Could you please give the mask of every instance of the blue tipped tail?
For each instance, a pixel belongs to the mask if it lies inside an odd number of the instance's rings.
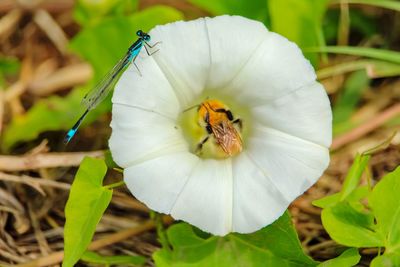
[[[67,133],[64,139],[64,144],[68,144],[75,134],[77,130],[78,129],[70,129]]]
[[[86,110],[83,114],[74,125],[67,133],[64,139],[64,143],[65,145],[68,144],[73,137],[77,131],[80,125],[87,114],[88,114],[89,110],[90,109],[86,109]]]

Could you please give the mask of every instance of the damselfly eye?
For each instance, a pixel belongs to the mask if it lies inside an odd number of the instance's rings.
[[[137,36],[141,37],[143,34],[144,33],[140,30],[139,29],[136,33]]]
[[[149,34],[148,36],[147,33],[144,37],[145,42],[146,41],[150,41],[151,38]]]

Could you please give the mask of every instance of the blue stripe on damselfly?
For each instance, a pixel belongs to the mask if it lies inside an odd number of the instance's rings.
[[[160,42],[155,43],[153,46],[148,43],[150,40],[150,35],[140,30],[135,34],[139,37],[137,41],[132,44],[123,58],[119,60],[117,64],[109,71],[97,85],[84,96],[82,103],[86,108],[85,112],[81,116],[73,126],[67,133],[64,139],[64,143],[67,144],[73,137],[77,131],[83,120],[89,112],[89,111],[93,109],[107,96],[114,86],[120,73],[129,63],[133,63],[141,76],[140,71],[135,62],[135,61],[141,50],[143,46],[149,56],[158,51],[158,49],[150,54],[146,47],[152,48]]]

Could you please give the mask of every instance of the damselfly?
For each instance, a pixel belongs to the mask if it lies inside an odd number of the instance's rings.
[[[119,60],[117,64],[113,67],[97,85],[84,96],[82,103],[86,108],[85,112],[81,116],[73,126],[67,133],[64,139],[64,143],[66,144],[70,141],[77,131],[83,120],[90,110],[94,109],[109,93],[113,87],[116,81],[119,74],[129,63],[133,63],[141,76],[140,71],[135,61],[141,50],[143,46],[149,56],[153,54],[159,50],[149,53],[147,47],[152,48],[160,42],[158,42],[153,45],[149,44],[150,39],[150,35],[140,30],[136,34],[139,38],[130,46],[127,52],[123,58]]]

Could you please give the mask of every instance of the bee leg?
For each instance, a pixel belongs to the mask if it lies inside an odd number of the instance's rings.
[[[236,119],[231,122],[235,124],[239,124],[238,125],[241,131],[243,127],[243,121],[239,118]]]
[[[205,142],[206,144],[207,140],[208,142],[209,136],[206,136],[202,141],[197,144],[196,150],[196,154],[198,154],[201,150]]]

